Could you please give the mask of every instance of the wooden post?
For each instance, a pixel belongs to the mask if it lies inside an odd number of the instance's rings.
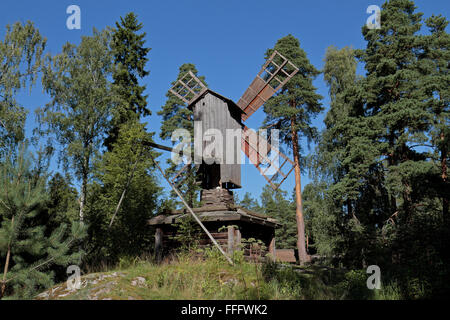
[[[234,250],[235,244],[234,231],[234,227],[232,226],[228,226],[228,256],[231,257],[232,257]]]
[[[156,228],[155,237],[155,255],[157,263],[160,263],[162,259],[163,253],[163,233],[162,228]]]
[[[269,247],[269,252],[272,256],[272,260],[275,261],[276,261],[276,253],[275,242],[276,244],[275,240],[275,236],[273,234],[273,238],[271,240]]]
[[[239,229],[235,229],[235,249],[240,250],[241,250],[241,233]]]

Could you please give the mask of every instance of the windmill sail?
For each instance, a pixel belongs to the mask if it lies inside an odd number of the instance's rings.
[[[244,121],[266,102],[271,97],[285,85],[299,70],[299,69],[276,50],[274,52],[266,62],[251,84],[240,99],[237,104],[245,113],[242,116],[242,120]]]
[[[262,136],[255,131],[245,126],[243,127],[241,148],[245,154],[258,170],[270,184],[274,190],[277,190],[288,177],[294,168],[294,162],[281,152],[277,147],[273,146]],[[279,177],[281,177],[281,181],[277,183],[275,180]],[[270,172],[271,177],[268,176]]]
[[[196,98],[204,92],[207,88],[202,81],[197,78],[191,71],[187,72],[182,78],[178,80],[175,84],[169,91],[189,105]]]

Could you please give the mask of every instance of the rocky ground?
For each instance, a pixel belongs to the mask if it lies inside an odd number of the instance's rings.
[[[122,286],[124,281],[127,281],[124,273],[118,272],[114,272],[109,274],[91,274],[81,277],[81,282],[78,289],[72,287],[67,283],[60,284],[40,294],[35,298],[38,300],[59,300],[63,299],[76,300],[112,300],[113,291],[119,286],[119,282]],[[146,286],[146,279],[142,277],[137,277],[129,281],[129,285],[142,288]],[[127,300],[135,300],[136,297],[129,296]]]

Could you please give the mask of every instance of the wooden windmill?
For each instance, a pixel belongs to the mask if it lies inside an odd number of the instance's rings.
[[[215,164],[205,164],[201,166],[202,176],[202,185],[204,189],[214,189],[218,187],[228,189],[236,189],[241,187],[240,164],[225,164],[226,155],[225,146],[236,141],[226,141],[225,129],[242,129],[240,148],[273,188],[277,189],[286,179],[294,168],[294,163],[277,148],[273,148],[269,140],[243,124],[256,111],[271,97],[278,91],[298,72],[298,68],[275,50],[237,103],[209,89],[190,71],[171,88],[170,92],[185,102],[194,113],[194,121],[201,123],[201,132],[205,133],[210,129],[217,129],[221,131],[224,138],[222,158]],[[270,177],[266,174],[269,168],[275,173]],[[281,181],[276,184],[275,178],[281,176]],[[179,176],[186,166],[176,175]],[[197,157],[202,157],[202,154],[196,154]]]
[[[265,242],[274,249],[274,228],[278,225],[276,221],[234,205],[233,196],[231,190],[241,188],[241,165],[239,161],[225,161],[227,146],[233,145],[235,152],[231,157],[235,160],[242,150],[248,158],[274,189],[278,188],[287,178],[294,168],[294,162],[272,145],[270,140],[244,125],[244,122],[278,91],[298,72],[298,68],[278,52],[274,51],[237,103],[206,87],[193,73],[189,72],[175,83],[170,92],[182,100],[193,112],[196,131],[206,133],[214,129],[222,133],[223,141],[221,148],[223,152],[218,157],[215,153],[206,159],[202,151],[208,145],[202,140],[200,151],[194,148],[194,157],[201,160],[198,167],[202,189],[201,198],[203,207],[193,209],[202,217],[202,221],[209,222],[208,230],[216,230],[225,224],[240,224],[240,230],[228,230],[227,237],[227,250],[232,251],[244,231],[246,237],[264,238]],[[157,251],[167,239],[162,236],[175,232],[173,226],[183,215],[184,211],[177,211],[168,216],[159,216],[150,220],[149,224],[157,227],[156,242]],[[241,129],[238,142],[235,136],[229,137],[225,131]],[[175,181],[190,164],[186,164],[175,176],[171,183]],[[269,168],[273,174],[269,176],[268,172]],[[280,182],[274,182],[280,176]],[[219,238],[224,236],[216,233]],[[255,224],[261,227],[255,228]]]

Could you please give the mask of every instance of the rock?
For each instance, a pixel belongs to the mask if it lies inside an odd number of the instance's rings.
[[[37,298],[42,299],[47,299],[49,298],[49,294],[48,292],[44,292],[42,293],[38,295],[37,294]]]
[[[223,285],[227,285],[232,287],[233,286],[237,285],[239,283],[238,280],[237,280],[233,278],[232,278],[228,280],[223,283]]]
[[[137,277],[137,278],[131,281],[131,285],[136,286],[142,287],[145,286],[146,282],[145,278],[141,277]]]

